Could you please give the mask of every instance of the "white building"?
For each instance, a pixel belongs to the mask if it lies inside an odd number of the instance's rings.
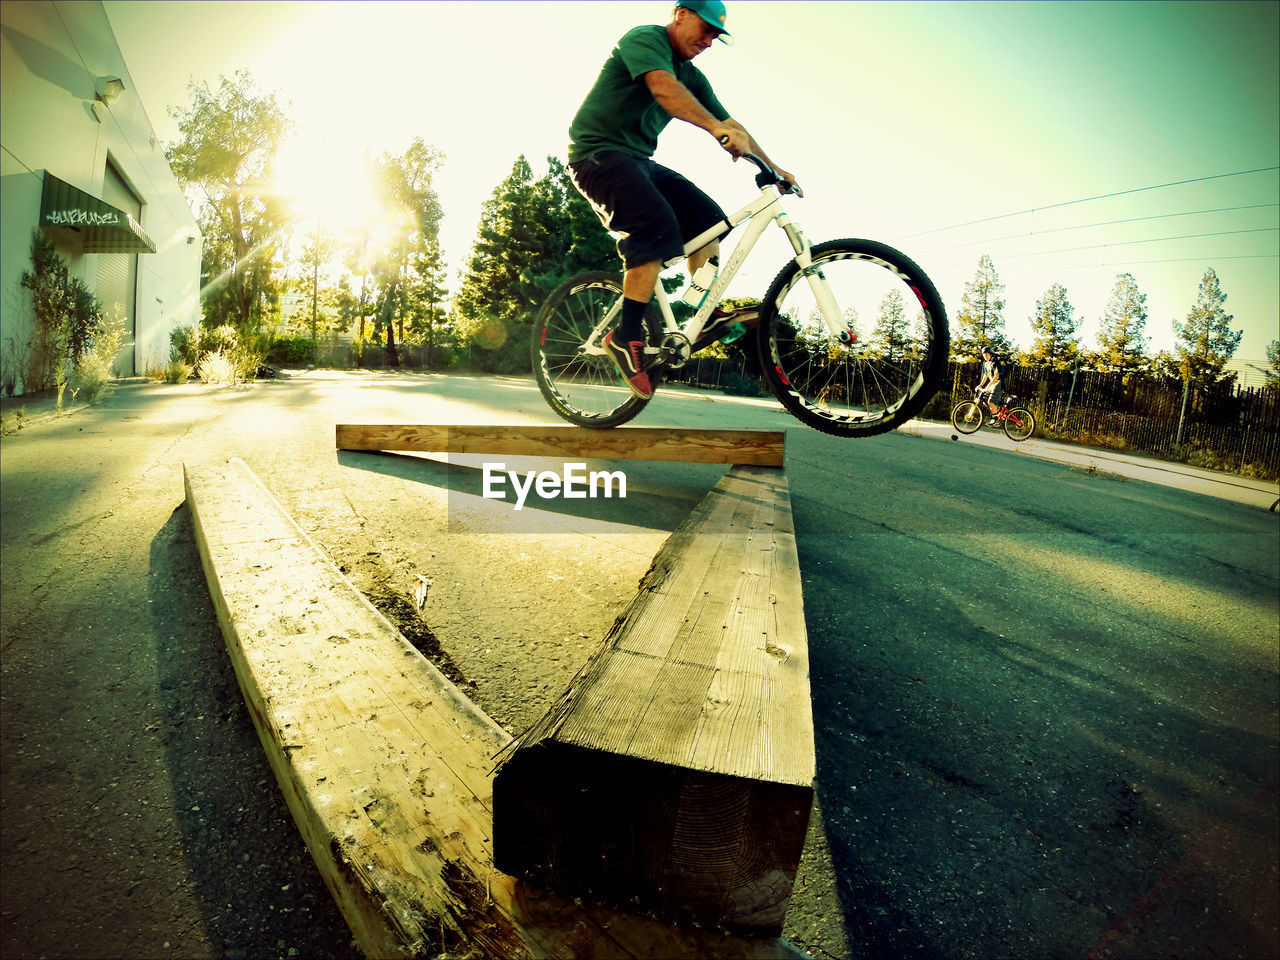
[[[198,324],[202,237],[137,93],[101,2],[8,0],[0,4],[0,357],[5,393],[13,392],[34,327],[29,292],[20,286],[21,273],[31,268],[31,233],[38,228],[51,236],[73,275],[84,281],[107,310],[117,304],[125,316],[126,342],[116,360],[116,373],[129,376],[167,365],[173,328]]]

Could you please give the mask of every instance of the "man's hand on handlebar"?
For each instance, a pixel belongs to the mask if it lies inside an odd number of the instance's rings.
[[[723,148],[733,156],[735,162],[744,157],[753,163],[764,172],[770,172],[781,181],[779,187],[782,193],[793,193],[799,197],[804,197],[803,190],[799,186],[793,175],[786,171],[768,165],[764,160],[749,149],[749,138],[740,128],[724,127],[717,138]],[[740,132],[748,142],[748,149],[739,150],[740,145],[737,141],[737,136]]]
[[[790,192],[799,197],[803,197],[804,193],[796,181],[793,175],[786,171],[780,169],[776,169],[776,173],[787,183],[783,188],[783,192]]]
[[[736,160],[751,153],[751,143],[750,138],[746,131],[739,126],[725,126],[718,127],[714,132],[717,139],[725,150]]]

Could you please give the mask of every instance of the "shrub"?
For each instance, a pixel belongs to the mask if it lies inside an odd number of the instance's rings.
[[[72,392],[73,399],[82,393],[86,401],[92,404],[105,399],[112,387],[112,367],[124,337],[124,318],[119,312],[115,312],[90,344],[72,364],[68,376],[68,385]]]
[[[197,375],[203,383],[216,385],[223,384],[235,384],[237,375],[236,366],[230,358],[222,350],[216,350],[203,356],[196,368]]]
[[[210,330],[205,330],[200,336],[200,351],[203,353],[228,352],[236,346],[239,340],[236,329],[228,324],[223,324]]]
[[[728,395],[737,396],[757,397],[763,395],[762,386],[759,380],[744,375],[731,369],[725,375],[721,385],[721,391]]]
[[[188,382],[193,371],[193,366],[183,359],[175,358],[163,369],[162,374],[164,381],[171,384],[183,384]]]
[[[263,359],[263,355],[250,344],[239,344],[226,353],[227,358],[234,368],[237,381],[248,381],[258,378]]]
[[[200,333],[198,327],[187,326],[175,329],[170,334],[171,347],[170,356],[171,363],[178,361],[185,363],[189,368],[194,368],[198,361],[200,354]]]
[[[268,362],[286,366],[297,366],[311,364],[313,357],[314,343],[309,336],[293,336],[291,337],[278,337],[272,343],[266,355]]]
[[[27,388],[37,392],[56,385],[60,396],[67,383],[72,364],[87,353],[104,330],[100,303],[80,278],[71,277],[67,267],[51,241],[37,229],[33,231],[31,249],[32,270],[21,273],[20,285],[31,292],[35,329],[29,352],[26,374],[23,378]]]

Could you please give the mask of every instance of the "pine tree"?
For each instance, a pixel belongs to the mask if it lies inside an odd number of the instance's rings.
[[[408,333],[416,340],[427,344],[427,367],[432,365],[435,345],[446,313],[444,306],[448,293],[445,283],[447,270],[438,240],[433,239],[426,242],[421,255],[415,261],[409,277]]]
[[[542,247],[521,272],[521,296],[535,312],[547,295],[567,279],[586,270],[621,269],[611,238],[590,206],[573,185],[567,169],[559,159],[548,156],[548,172],[534,184],[531,215],[537,218],[545,237]]]
[[[1101,371],[1128,373],[1149,367],[1151,362],[1145,354],[1147,343],[1144,333],[1147,319],[1146,295],[1140,291],[1132,274],[1124,273],[1118,276],[1105,309],[1098,337],[1099,350],[1090,358],[1094,365]]]
[[[511,373],[520,368],[505,369],[508,364],[518,360],[518,349],[527,355],[526,342],[519,332],[529,320],[529,303],[522,295],[521,273],[540,260],[546,245],[546,228],[535,212],[535,183],[532,170],[525,156],[521,154],[513,165],[512,170],[483,205],[481,219],[455,304],[457,313],[455,327],[463,342],[475,343],[489,353],[479,355],[485,366]],[[514,338],[519,347],[512,349],[507,344]]]
[[[302,248],[300,259],[302,272],[297,281],[296,286],[309,303],[307,314],[310,320],[313,360],[318,357],[318,338],[322,320],[327,319],[327,308],[334,297],[328,282],[328,266],[335,249],[334,238],[319,224]]]
[[[1263,370],[1266,388],[1273,390],[1280,388],[1280,340],[1273,340],[1266,346],[1266,352],[1268,368]]]
[[[1222,290],[1216,272],[1211,268],[1206,271],[1200,284],[1196,301],[1184,322],[1173,321],[1172,327],[1177,339],[1176,353],[1182,378],[1206,386],[1235,375],[1229,373],[1225,378],[1221,372],[1237,348],[1244,332],[1230,330],[1234,316],[1226,313],[1224,306],[1227,296]]]
[[[886,294],[880,304],[871,349],[873,354],[892,361],[900,359],[907,353],[911,340],[910,328],[900,290],[893,289]]]
[[[1049,366],[1057,370],[1068,369],[1075,364],[1079,356],[1079,340],[1075,333],[1078,323],[1074,316],[1074,307],[1068,299],[1066,289],[1061,283],[1054,283],[1037,302],[1030,322],[1036,336],[1027,358],[1030,363]]]
[[[980,259],[973,280],[965,285],[960,311],[957,317],[957,328],[953,332],[951,347],[952,357],[963,362],[979,358],[982,345],[990,345],[1002,355],[1011,353],[1011,344],[1004,332],[1005,287],[1000,282],[991,258],[984,254]]]
[[[585,270],[622,270],[612,240],[587,202],[575,189],[564,165],[555,157],[547,157],[548,173],[535,181],[527,158],[520,155],[507,178],[496,189],[483,208],[481,222],[456,303],[455,327],[460,339],[485,348],[477,357],[488,368],[510,373],[529,369],[528,326],[546,296],[567,278]]]

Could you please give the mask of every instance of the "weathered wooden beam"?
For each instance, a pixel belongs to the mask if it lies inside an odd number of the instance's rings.
[[[495,754],[510,742],[508,735],[458,691],[383,618],[307,537],[243,462],[184,470],[187,500],[203,565],[235,672],[272,769],[311,853],[363,952],[370,957],[432,957],[445,954],[511,957],[797,957],[799,952],[781,940],[755,940],[680,929],[598,907],[580,905],[529,886],[494,869],[492,849],[492,771]]]
[[[340,424],[336,426],[336,449],[484,454],[742,464],[782,467],[785,435],[784,431],[625,427],[609,430],[592,430],[570,426],[509,426]]]
[[[805,622],[787,481],[780,468],[734,466],[661,549],[635,597],[567,691],[545,716],[508,749],[494,785],[494,839],[498,868],[554,890],[669,920],[772,935],[780,931],[796,873],[812,805],[815,762]]]

